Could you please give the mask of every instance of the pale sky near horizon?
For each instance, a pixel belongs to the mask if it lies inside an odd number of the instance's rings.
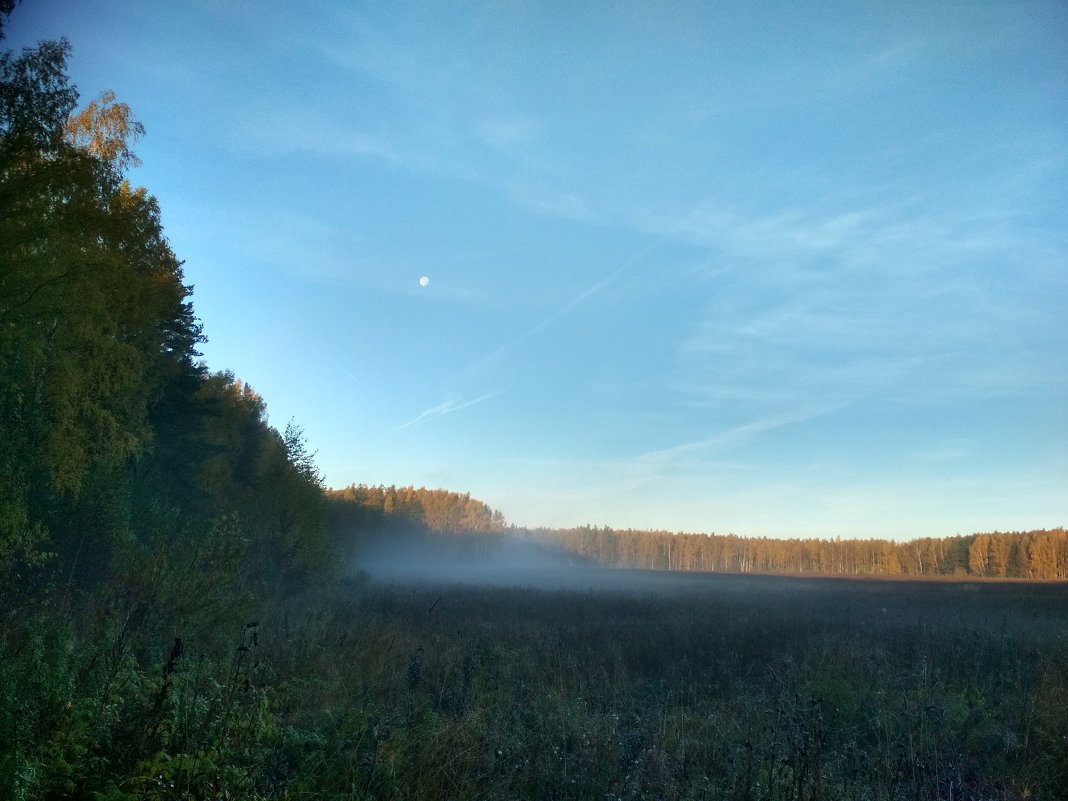
[[[264,396],[273,425],[301,424],[329,484],[414,484],[472,493],[519,525],[602,525],[774,536],[913,537],[1067,525],[1068,512],[1068,4],[1060,2],[754,2],[416,3],[24,0],[7,22],[6,50],[65,35],[74,47],[69,69],[85,101],[112,88],[148,129],[132,179],[159,198],[166,233],[184,266],[209,341],[202,349],[211,369],[230,369]]]

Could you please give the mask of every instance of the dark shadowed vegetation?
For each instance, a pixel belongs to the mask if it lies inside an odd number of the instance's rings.
[[[331,799],[1052,799],[1068,797],[1068,588],[1055,582],[898,582],[758,577],[757,572],[863,575],[1066,578],[1065,531],[981,535],[904,543],[760,540],[591,529],[534,532],[508,528],[501,514],[469,496],[440,490],[358,486],[327,492],[298,426],[272,427],[262,398],[232,374],[207,370],[195,349],[201,338],[179,262],[163,235],[156,200],[127,180],[141,126],[111,92],[81,108],[66,75],[64,41],[0,57],[0,800]],[[13,4],[0,0],[0,23]]]
[[[1063,758],[1068,726],[1068,591],[1061,585],[931,583],[641,574],[637,590],[542,590],[411,583],[362,586],[340,604],[301,659],[321,660],[320,671],[338,686],[358,688],[359,706],[339,721],[323,709],[331,734],[308,747],[318,764],[319,789],[343,798],[354,785],[357,797],[434,798],[821,799],[1058,798],[1068,791],[1068,765]]]
[[[263,399],[231,374],[208,372],[195,349],[201,338],[179,262],[163,235],[156,200],[126,179],[141,126],[110,92],[76,112],[77,94],[65,75],[69,44],[58,41],[0,57],[0,798],[147,798],[154,761],[197,766],[199,787],[230,786],[249,760],[243,750],[262,711],[241,692],[258,675],[246,640],[257,636],[249,616],[336,567],[322,490],[295,425],[280,433],[268,424]]]

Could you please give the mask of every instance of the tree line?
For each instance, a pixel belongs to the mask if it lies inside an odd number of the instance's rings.
[[[467,535],[470,553],[491,554],[493,546],[479,545],[478,534],[503,534],[533,541],[606,567],[657,570],[835,576],[1018,578],[1044,580],[1068,580],[1068,533],[1062,528],[1021,532],[994,532],[896,542],[882,539],[776,538],[587,526],[559,529],[508,526],[502,513],[467,494],[421,488],[357,484],[341,490],[328,490],[332,527],[343,541],[394,538],[420,538],[427,549],[443,545],[430,534],[452,533],[452,548],[458,535]]]
[[[63,39],[0,55],[0,797],[88,797],[91,777],[135,775],[140,756],[172,747],[166,726],[177,656],[189,641],[209,650],[278,596],[338,569],[320,478],[296,424],[280,432],[269,424],[263,398],[231,373],[209,371],[196,348],[203,339],[180,264],[163,233],[157,201],[128,177],[143,128],[126,105],[108,91],[82,106],[66,71],[70,45]],[[0,4],[0,37],[4,17],[14,4]],[[170,651],[174,656],[162,672],[159,659]]]
[[[696,534],[586,526],[567,529],[516,530],[520,535],[536,539],[610,567],[679,571],[788,574],[792,575],[914,577],[967,576],[981,578],[1068,579],[1068,533],[1062,528],[1021,532],[999,532],[895,542],[878,539],[787,539],[742,537],[731,534]]]
[[[321,485],[295,425],[281,434],[268,424],[263,398],[229,372],[209,372],[195,347],[203,340],[180,264],[163,234],[157,200],[129,181],[128,170],[138,162],[132,148],[144,130],[127,107],[107,91],[76,112],[78,94],[66,76],[69,43],[60,40],[0,58],[0,567],[3,586],[27,589],[60,564],[68,588],[83,588],[141,560],[186,558],[194,552],[217,573],[222,563],[248,575],[268,569],[290,576],[325,567],[330,558]]]
[[[359,484],[354,484],[341,489],[330,489],[325,493],[338,526],[344,522],[358,527],[362,524],[368,526],[374,523],[391,525],[404,524],[421,528],[431,532],[472,533],[502,533],[507,526],[503,514],[467,494],[438,489]]]

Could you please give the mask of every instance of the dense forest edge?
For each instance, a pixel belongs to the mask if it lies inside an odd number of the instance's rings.
[[[563,677],[554,697],[572,699],[544,713],[569,739],[575,775],[591,776],[574,738],[591,738],[638,764],[642,746],[613,731],[624,711],[611,706],[630,692],[638,705],[662,690],[626,678],[644,659],[607,642],[596,652],[610,658],[592,679],[556,646],[538,649],[514,639],[530,615],[504,596],[494,597],[501,628],[461,653],[426,622],[434,609],[454,632],[484,601],[376,595],[361,567],[368,553],[403,542],[402,554],[463,563],[490,561],[511,543],[528,543],[547,565],[732,573],[1068,579],[1068,534],[1062,529],[909,541],[782,540],[586,527],[562,530],[517,528],[482,501],[450,491],[361,485],[328,490],[299,425],[271,426],[264,399],[231,372],[209,370],[197,349],[204,338],[179,261],[164,235],[157,201],[128,178],[143,129],[129,107],[107,91],[82,106],[66,72],[70,43],[59,41],[0,56],[0,798],[106,800],[216,798],[419,798],[528,796],[557,767],[507,759],[522,747],[517,730],[549,731],[513,709],[536,678],[521,666],[552,654]],[[1004,775],[1064,788],[1068,780],[1033,754],[1063,734],[1036,703],[1058,710],[1063,688],[1043,651],[1018,664],[1007,643],[997,653],[1019,672],[1031,716],[1020,724],[1028,749],[1007,762]],[[796,766],[775,797],[822,798],[823,711],[800,695],[792,707],[767,707],[793,729],[777,746]],[[891,765],[913,706],[987,704],[989,698],[944,697],[925,685],[883,732],[887,787],[898,781]],[[739,777],[728,792],[764,798],[751,770],[757,753],[748,745],[749,774],[741,773],[745,752],[721,766]],[[738,706],[722,736],[749,743],[763,711]],[[459,776],[450,753],[470,753],[481,753],[478,771]],[[492,743],[483,736],[502,720],[515,723]],[[686,641],[688,619],[675,609],[679,641]],[[591,613],[610,627],[612,614],[597,606]],[[0,26],[15,3],[0,0]],[[702,757],[717,765],[729,755],[718,751]],[[592,786],[554,794],[581,798]],[[667,716],[668,700],[651,705]]]

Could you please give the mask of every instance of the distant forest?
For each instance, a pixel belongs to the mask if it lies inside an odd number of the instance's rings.
[[[1055,580],[1068,580],[1068,533],[1062,528],[1021,532],[998,532],[894,542],[880,539],[779,539],[586,526],[566,529],[532,529],[506,525],[503,515],[468,494],[409,487],[360,485],[328,491],[334,530],[342,537],[412,537],[435,533],[452,533],[450,549],[455,548],[457,535],[505,534],[532,540],[605,567],[655,570],[836,576],[1013,578]],[[489,553],[485,536],[469,537],[473,553]],[[425,538],[428,548],[443,547],[442,539]]]
[[[924,538],[899,543],[883,540],[745,538],[733,535],[676,534],[663,531],[614,530],[589,526],[574,529],[535,531],[530,535],[606,566],[660,570],[836,576],[925,577],[950,576],[984,578],[1068,579],[1068,533],[1063,529],[1005,533],[999,532],[940,538]]]

